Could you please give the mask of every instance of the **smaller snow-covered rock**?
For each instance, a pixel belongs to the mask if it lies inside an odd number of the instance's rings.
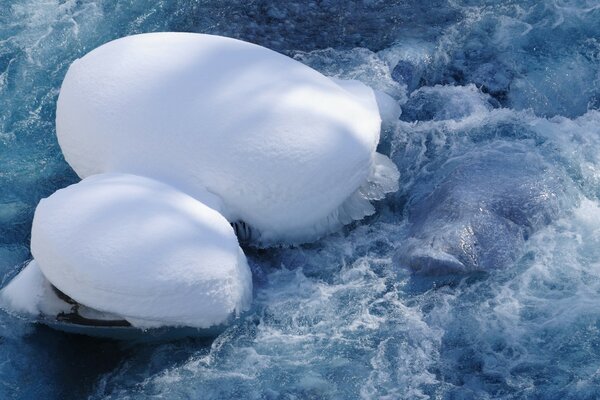
[[[36,210],[32,230],[31,249],[42,273],[55,287],[82,305],[121,317],[137,327],[180,326],[206,328],[220,324],[249,307],[251,301],[252,283],[248,265],[232,228],[221,214],[193,198],[167,185],[148,178],[124,174],[103,174],[93,176],[59,191],[41,201]]]

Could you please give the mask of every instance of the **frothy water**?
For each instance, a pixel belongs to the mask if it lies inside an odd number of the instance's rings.
[[[379,152],[390,155],[401,171],[400,191],[378,204],[376,214],[316,243],[298,248],[246,251],[255,278],[253,309],[211,343],[190,339],[160,344],[122,344],[63,334],[0,313],[0,398],[235,398],[286,399],[419,398],[471,399],[501,398],[594,399],[600,395],[600,129],[600,6],[595,0],[495,1],[480,0],[271,2],[181,1],[70,1],[0,0],[0,269],[4,285],[29,257],[29,233],[34,207],[40,199],[78,179],[62,158],[54,132],[54,110],[59,87],[69,64],[98,45],[127,34],[167,30],[216,33],[248,40],[276,49],[331,76],[357,79],[392,96],[403,109],[399,120],[385,120]],[[429,265],[434,274],[413,273],[416,265]],[[461,266],[480,272],[457,273],[451,267]]]

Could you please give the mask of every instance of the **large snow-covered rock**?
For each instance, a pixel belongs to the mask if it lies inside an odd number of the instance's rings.
[[[376,153],[380,129],[378,106],[372,90],[359,82],[337,83],[301,63],[268,49],[238,40],[210,35],[185,33],[153,33],[122,38],[99,47],[72,64],[63,82],[57,106],[57,131],[59,143],[68,162],[81,177],[108,172],[123,172],[146,176],[166,182],[196,197],[206,189],[222,199],[221,213],[231,222],[244,221],[235,226],[245,238],[263,246],[279,242],[295,243],[312,240],[345,224],[375,212],[369,200],[381,199],[386,193],[397,189],[398,171],[388,158]]]
[[[222,215],[195,199],[167,185],[148,178],[124,174],[102,174],[91,177],[57,192],[40,202],[36,210],[32,227],[31,250],[42,273],[55,287],[82,305],[123,318],[136,327],[183,326],[206,328],[227,322],[232,317],[249,307],[252,294],[251,272],[232,228]],[[24,304],[21,308],[30,311],[35,310],[35,302],[24,302],[17,299],[15,304]],[[41,279],[26,279],[35,283]]]

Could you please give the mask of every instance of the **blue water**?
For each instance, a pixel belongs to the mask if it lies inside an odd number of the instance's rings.
[[[401,171],[401,189],[376,206],[379,213],[319,242],[297,248],[262,251],[246,249],[255,278],[254,308],[211,343],[192,339],[162,344],[127,344],[62,334],[0,312],[0,399],[140,399],[145,398],[352,399],[356,398],[417,399],[595,399],[600,397],[600,65],[600,5],[597,0],[450,0],[358,1],[320,0],[300,2],[198,0],[194,1],[0,0],[0,275],[4,285],[30,257],[28,246],[32,213],[38,200],[78,179],[62,158],[54,132],[54,109],[60,83],[70,62],[102,43],[128,34],[166,30],[217,33],[259,43],[298,59],[328,75],[358,79],[391,95],[404,111],[399,120],[385,120],[380,151],[390,155]]]

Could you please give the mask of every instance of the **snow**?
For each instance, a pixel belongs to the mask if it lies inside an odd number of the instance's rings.
[[[167,185],[148,178],[125,174],[99,174],[58,191],[40,202],[36,210],[32,227],[31,250],[43,275],[56,287],[78,302],[95,310],[120,316],[136,327],[183,326],[206,328],[224,323],[249,307],[252,295],[252,283],[250,271],[230,224],[217,212],[193,198]]]
[[[4,309],[10,310],[14,313],[26,317],[36,317],[42,314],[56,315],[60,312],[67,312],[70,306],[58,298],[52,289],[50,284],[41,271],[37,262],[33,259],[20,272],[0,293],[0,301]]]
[[[203,201],[207,190],[221,199],[207,205],[220,211],[231,222],[243,222],[248,233],[244,238],[258,245],[311,241],[347,223],[373,213],[373,208],[360,189],[381,180],[371,172],[381,170],[382,158],[376,155],[381,123],[376,96],[369,87],[357,81],[339,84],[300,62],[260,46],[225,37],[186,33],[153,33],[124,37],[101,46],[72,63],[63,82],[57,106],[57,136],[66,160],[82,178],[98,173],[119,172],[147,176],[170,184]],[[396,181],[385,181],[380,192],[384,194],[397,188]],[[386,176],[397,181],[398,174],[394,165],[384,161],[392,170]]]
[[[74,311],[73,305],[60,298],[50,282],[43,274],[36,260],[31,260],[0,292],[0,306],[5,310],[24,319],[31,319],[51,324],[58,329],[64,329],[65,325],[73,325],[67,322],[61,323],[57,316],[62,313],[69,314]],[[122,319],[119,315],[97,311],[79,303],[76,313],[83,318],[112,321]],[[83,329],[80,333],[95,335],[97,330],[93,328],[88,330]]]

